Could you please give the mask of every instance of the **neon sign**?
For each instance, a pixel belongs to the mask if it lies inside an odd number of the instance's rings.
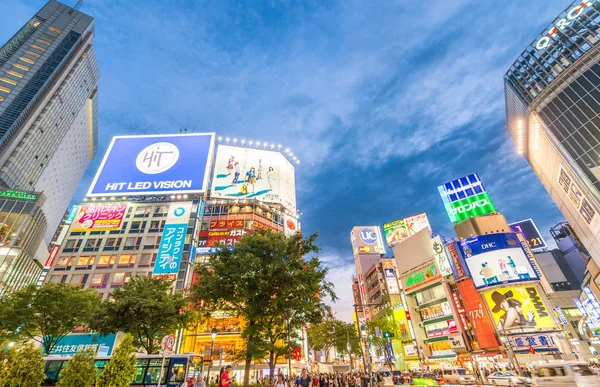
[[[37,200],[37,196],[33,194],[31,194],[27,192],[11,190],[8,190],[0,192],[0,197],[12,198],[14,199],[33,200]]]
[[[558,19],[554,24],[554,26],[548,30],[546,35],[537,40],[535,44],[536,49],[542,50],[548,47],[551,43],[551,38],[555,36],[559,31],[562,31],[566,28],[572,26],[575,20],[579,18],[583,13],[586,7],[590,6],[598,0],[581,0],[580,4],[572,8],[567,12],[566,17]]]

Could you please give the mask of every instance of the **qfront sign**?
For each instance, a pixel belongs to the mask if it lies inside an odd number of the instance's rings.
[[[591,7],[599,0],[579,0],[574,2],[563,17],[558,18],[552,23],[552,27],[536,41],[535,46],[537,50],[542,50],[548,48],[552,43],[552,39],[560,32],[562,32],[566,29],[572,27],[575,23],[583,15],[587,8]]]
[[[105,156],[88,192],[88,196],[122,196],[159,195],[179,193],[202,193],[206,191],[208,183],[210,163],[213,157],[214,147],[214,133],[200,134],[126,136],[113,137]]]

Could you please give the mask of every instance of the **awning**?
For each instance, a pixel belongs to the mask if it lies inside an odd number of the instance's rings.
[[[494,357],[502,354],[501,353],[500,351],[484,351],[483,353],[477,354],[473,354],[473,357],[480,358],[487,358]]]

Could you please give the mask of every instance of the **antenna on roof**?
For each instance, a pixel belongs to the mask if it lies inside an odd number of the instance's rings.
[[[68,13],[69,15],[73,13],[74,10],[79,10],[79,7],[80,9],[82,5],[84,1],[85,0],[78,0],[76,4],[72,7],[71,6],[71,10]]]

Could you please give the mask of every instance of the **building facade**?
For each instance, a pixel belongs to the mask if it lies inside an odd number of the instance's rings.
[[[600,230],[600,171],[600,76],[600,51],[598,25],[600,18],[600,3],[596,1],[576,0],[568,7],[523,51],[504,76],[507,120],[507,129],[516,144],[518,152],[524,155],[538,177],[593,259],[600,260],[600,245],[598,241]]]
[[[98,101],[97,86],[100,73],[93,49],[94,19],[55,0],[51,0],[0,49],[0,184],[5,188],[26,191],[44,192],[45,199],[42,209],[46,218],[47,225],[43,239],[30,258],[42,262],[47,258],[49,244],[90,161],[96,153],[98,133],[97,105]]]

